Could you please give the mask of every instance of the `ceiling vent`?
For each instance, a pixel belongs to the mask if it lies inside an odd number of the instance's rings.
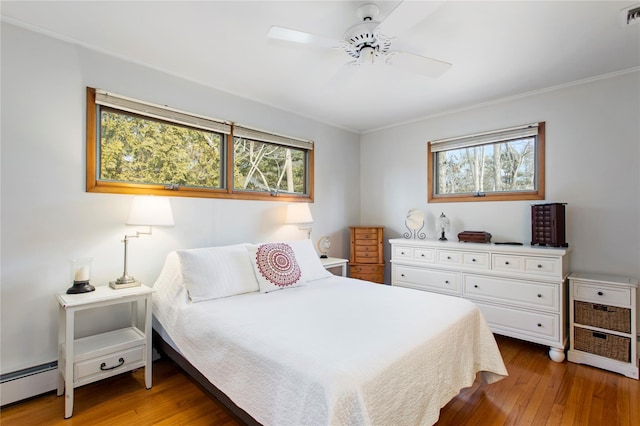
[[[638,4],[621,10],[620,14],[621,24],[624,26],[635,24],[640,24],[640,4]]]

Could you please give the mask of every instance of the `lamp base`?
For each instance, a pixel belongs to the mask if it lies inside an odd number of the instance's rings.
[[[95,287],[90,284],[89,281],[74,281],[73,286],[68,289],[67,289],[66,293],[69,294],[78,294],[83,293],[90,292],[95,290]]]
[[[141,285],[141,282],[139,281],[134,280],[134,281],[122,283],[119,283],[115,281],[111,281],[109,282],[109,286],[114,289],[120,289],[132,287],[136,287]]]

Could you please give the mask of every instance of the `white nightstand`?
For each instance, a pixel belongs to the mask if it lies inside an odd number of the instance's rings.
[[[347,276],[347,267],[348,259],[345,259],[329,257],[327,258],[319,258],[324,268],[328,270],[332,268],[341,267],[341,275],[345,277]]]
[[[151,296],[154,290],[146,286],[142,286],[115,290],[107,286],[99,286],[92,292],[77,294],[60,293],[56,295],[59,305],[58,384],[57,395],[61,396],[65,392],[65,418],[71,417],[73,413],[74,388],[99,380],[141,367],[145,367],[145,385],[148,390],[152,385]],[[75,325],[75,313],[79,311],[124,303],[130,304],[131,314],[131,326],[120,329],[76,339],[74,331]],[[144,308],[144,327],[138,327],[138,308],[140,303]]]
[[[568,360],[577,363],[586,364],[616,372],[635,379],[639,379],[636,319],[637,312],[636,295],[638,280],[634,278],[601,274],[573,273],[568,276],[570,283],[570,316],[571,338]]]

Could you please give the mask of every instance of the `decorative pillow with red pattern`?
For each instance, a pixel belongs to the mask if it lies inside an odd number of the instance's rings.
[[[303,283],[302,272],[295,256],[293,249],[288,244],[282,243],[266,243],[256,246],[248,247],[249,255],[262,293],[298,286]]]

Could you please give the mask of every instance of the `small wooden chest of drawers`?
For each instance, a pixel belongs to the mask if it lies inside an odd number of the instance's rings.
[[[350,261],[349,274],[351,278],[356,278],[371,281],[378,283],[384,283],[384,263],[383,240],[383,227],[350,227]]]
[[[570,286],[570,297],[571,341],[568,356],[569,361],[590,365],[623,374],[628,377],[639,379],[639,374],[636,332],[636,293],[638,281],[631,278],[607,275],[573,273],[569,276]]]

